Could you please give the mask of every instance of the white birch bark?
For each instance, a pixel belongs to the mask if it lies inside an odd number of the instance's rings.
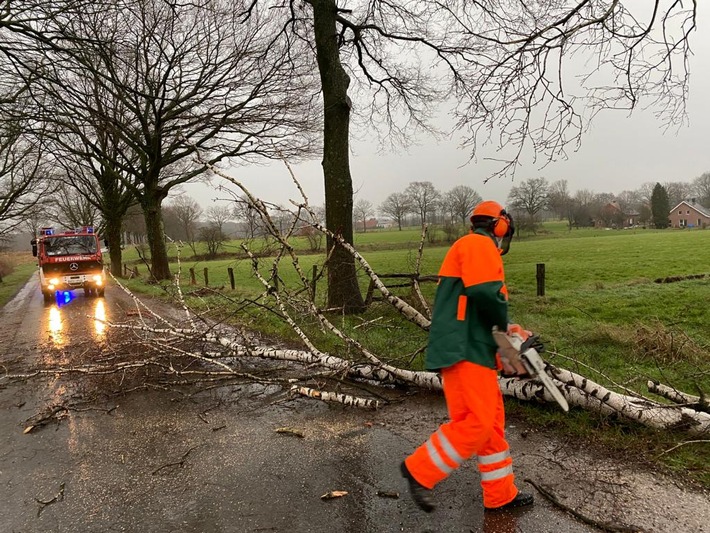
[[[697,404],[702,405],[707,408],[710,408],[710,403],[706,399],[703,403],[700,397],[688,394],[677,390],[671,387],[652,381],[648,381],[647,386],[650,392],[654,393],[678,404]]]
[[[710,433],[710,414],[679,406],[665,405],[648,400],[616,393],[584,377],[564,369],[552,368],[552,374],[564,385],[563,393],[576,389],[584,393],[589,400],[582,407],[594,406],[598,402],[604,405],[603,409],[610,408],[615,413],[627,419],[632,420],[657,429],[680,429],[694,435],[701,435]],[[576,398],[569,398],[570,403],[575,403]]]
[[[354,247],[348,243],[340,236],[331,232],[326,228],[317,222],[309,221],[312,226],[334,239],[355,258],[380,292],[385,300],[387,301],[404,317],[425,330],[430,329],[431,321],[423,315],[416,309],[400,298],[392,294],[382,282],[364,257],[360,255]]]
[[[384,383],[402,382],[435,391],[443,390],[441,376],[434,372],[405,370],[380,361],[372,353],[370,362],[357,363],[325,352],[305,350],[285,349],[261,345],[247,345],[212,331],[197,335],[191,329],[160,329],[143,326],[117,325],[108,325],[145,331],[160,335],[169,335],[186,339],[201,340],[227,349],[227,355],[234,357],[253,357],[289,361],[306,366],[316,366],[344,374],[351,378],[369,380]],[[582,376],[561,368],[550,366],[550,370],[562,393],[570,404],[588,410],[597,411],[607,415],[612,414],[658,429],[679,429],[694,435],[710,434],[710,414],[679,405],[665,405],[646,399],[617,393]],[[501,377],[498,382],[504,395],[526,401],[532,400],[554,402],[553,398],[539,382],[530,379],[508,378]],[[223,370],[227,368],[224,363],[218,363]],[[695,399],[686,394],[683,399]]]
[[[303,386],[294,386],[290,388],[291,393],[318,399],[327,402],[335,402],[354,407],[370,409],[376,409],[380,407],[380,402],[376,400],[361,398],[345,394],[318,390]]]

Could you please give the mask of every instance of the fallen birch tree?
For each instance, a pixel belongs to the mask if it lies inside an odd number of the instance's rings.
[[[311,208],[293,173],[292,177],[303,197],[290,212],[291,222],[283,233],[279,230],[264,202],[254,196],[240,182],[212,167],[214,172],[239,188],[250,207],[257,212],[269,234],[280,246],[265,274],[259,260],[246,244],[243,249],[252,266],[252,273],[265,290],[257,299],[260,305],[274,310],[293,331],[302,345],[302,349],[285,348],[262,342],[248,332],[208,320],[192,310],[180,285],[180,268],[176,276],[174,298],[184,317],[180,319],[163,317],[115,280],[133,300],[136,309],[133,320],[122,323],[106,321],[108,328],[133,332],[147,355],[142,361],[128,361],[39,370],[33,373],[0,376],[0,380],[65,373],[108,374],[148,366],[173,377],[176,383],[188,383],[197,379],[213,380],[215,386],[237,379],[247,380],[281,386],[288,393],[356,407],[377,408],[386,405],[386,401],[360,397],[341,390],[331,391],[314,386],[314,379],[339,378],[338,387],[344,387],[343,381],[381,385],[412,386],[435,391],[443,389],[439,373],[402,368],[375,353],[334,321],[315,304],[309,280],[289,239],[304,225],[321,232],[336,240],[350,252],[388,304],[407,320],[426,333],[431,320],[405,300],[391,292],[360,253],[322,225]],[[642,424],[652,428],[684,431],[692,435],[710,434],[710,415],[705,397],[694,397],[658,383],[649,384],[649,390],[672,403],[660,402],[613,383],[618,392],[561,367],[548,364],[548,372],[570,405]],[[525,401],[554,402],[553,398],[537,380],[501,377],[498,382],[504,395]],[[269,378],[236,369],[242,362],[256,359],[288,362],[296,376]],[[343,347],[342,353],[330,353],[321,349],[300,324],[308,316],[320,331],[337,338]],[[300,284],[296,287],[286,287],[280,277],[280,265],[285,259],[296,272]],[[427,314],[429,307],[416,285],[414,294]],[[418,275],[423,247],[420,243],[416,265]],[[175,364],[175,357],[187,362],[181,365]]]

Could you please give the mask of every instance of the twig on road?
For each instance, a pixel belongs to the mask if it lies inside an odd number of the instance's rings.
[[[44,509],[48,506],[59,501],[63,501],[64,497],[65,484],[63,481],[60,485],[59,490],[55,496],[49,500],[41,500],[35,496],[35,501],[39,503],[40,507],[38,508],[37,517],[39,517]]]
[[[559,501],[553,494],[528,478],[523,481],[530,484],[542,494],[549,501],[559,508],[565,511],[586,524],[593,526],[603,531],[615,533],[644,533],[644,530],[636,526],[616,525],[609,523],[597,521],[582,514]]]
[[[180,468],[184,467],[184,464],[188,456],[192,451],[199,446],[193,446],[185,452],[179,460],[174,462],[168,463],[158,468],[151,472],[151,475],[155,475],[162,470],[174,466],[179,466]]]

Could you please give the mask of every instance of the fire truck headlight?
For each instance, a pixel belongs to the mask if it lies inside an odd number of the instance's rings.
[[[59,279],[57,278],[52,278],[48,280],[51,285],[55,285],[55,286],[59,284]]]
[[[93,278],[94,282],[99,286],[103,284],[103,279],[101,275],[94,275]]]

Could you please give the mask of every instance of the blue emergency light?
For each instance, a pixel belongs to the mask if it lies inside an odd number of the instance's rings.
[[[39,230],[40,235],[53,235],[54,233],[54,229],[51,227],[44,227]]]

